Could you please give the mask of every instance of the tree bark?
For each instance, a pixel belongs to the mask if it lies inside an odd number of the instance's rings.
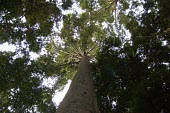
[[[63,100],[60,104],[58,110],[57,108],[57,113],[99,113],[99,110],[97,105],[97,101],[95,93],[94,88],[92,77],[92,75],[90,69],[89,61],[87,56],[83,56],[81,60],[78,68],[78,72],[77,73],[73,79],[69,89],[66,95]]]

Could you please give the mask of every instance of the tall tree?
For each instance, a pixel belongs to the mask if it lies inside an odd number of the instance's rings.
[[[23,0],[19,2],[14,0],[9,2],[1,0],[0,13],[0,32],[0,43],[11,43],[17,45],[17,51],[13,52],[1,52],[0,55],[0,84],[0,112],[52,112],[56,112],[55,107],[51,100],[55,89],[63,89],[63,84],[66,84],[68,79],[73,79],[71,86],[63,101],[58,109],[58,113],[67,112],[87,112],[118,113],[152,113],[169,112],[169,80],[169,36],[169,1],[163,1],[159,0],[151,1],[113,0],[76,0],[74,4],[78,3],[83,11],[80,15],[76,10],[73,14],[62,15],[60,10],[67,9],[72,4],[72,0],[62,0],[61,4],[54,0],[33,0],[30,2]],[[63,19],[63,27],[58,36],[63,40],[56,44],[56,37],[53,39],[51,34],[59,19]],[[39,57],[37,60],[31,60],[29,52],[32,51],[39,53],[42,47],[46,47],[47,54]],[[56,83],[53,88],[48,88],[43,85],[43,79],[50,77],[57,78]],[[131,35],[129,39],[124,39],[125,34],[128,29]],[[98,103],[96,102],[95,91],[97,95]],[[95,81],[95,88],[92,81]],[[139,5],[143,10],[139,10]],[[116,8],[115,14],[112,12]],[[89,67],[92,63],[92,69]],[[63,45],[60,44],[62,41]]]
[[[105,37],[105,34],[101,28],[101,22],[108,18],[97,19],[97,16],[101,14],[104,15],[109,15],[109,11],[106,13],[104,13],[103,8],[99,11],[93,11],[93,9],[97,9],[97,2],[93,1],[79,1],[83,10],[89,10],[82,14],[80,18],[76,17],[80,15],[70,15],[62,16],[61,11],[62,9],[66,10],[72,4],[72,0],[63,0],[60,5],[59,1],[52,0],[48,1],[44,0],[21,1],[7,1],[1,0],[0,14],[0,23],[1,37],[0,42],[3,43],[8,42],[8,43],[16,45],[16,52],[1,52],[1,61],[3,62],[0,69],[1,71],[1,81],[0,96],[2,99],[0,111],[3,112],[34,112],[38,111],[43,112],[55,112],[55,107],[51,100],[53,92],[57,88],[61,88],[62,85],[66,83],[66,80],[71,79],[75,75],[70,73],[76,65],[77,61],[80,61],[79,56],[88,56],[93,57],[94,51],[97,49],[96,46],[100,41],[95,44],[96,38],[101,39],[101,37]],[[55,55],[53,49],[58,49],[54,43],[50,43],[46,45],[46,42],[53,42],[51,37],[46,37],[53,31],[53,27],[59,23],[57,23],[63,16],[64,21],[64,29],[61,34],[63,40],[65,45],[64,50],[61,50],[60,55],[57,51],[57,58],[55,62]],[[57,82],[52,89],[48,88],[43,85],[43,79],[52,76],[52,77],[57,76]],[[36,60],[31,60],[30,53],[31,51],[39,53],[43,47],[46,47],[48,54],[41,56]],[[74,38],[75,35],[69,33],[76,33],[80,35],[80,38]],[[70,26],[68,25],[70,21],[71,17],[71,22]],[[110,4],[106,4],[110,6]],[[49,39],[48,41],[45,39]],[[63,76],[61,75],[66,74]]]
[[[89,60],[94,58],[94,56],[99,47],[101,42],[103,38],[107,37],[105,30],[103,30],[102,26],[102,22],[107,21],[108,17],[110,17],[109,14],[111,14],[111,9],[107,8],[110,9],[105,14],[103,13],[107,10],[102,9],[105,7],[99,7],[100,4],[96,1],[80,1],[80,7],[85,11],[81,14],[77,16],[77,12],[67,15],[64,16],[64,25],[62,30],[61,31],[60,37],[64,40],[65,46],[64,50],[61,51],[56,59],[57,60],[59,61],[58,57],[59,58],[63,59],[67,58],[65,64],[69,64],[73,65],[73,63],[78,61],[79,63],[77,73],[74,77],[67,93],[60,105],[57,111],[57,113],[69,113],[73,112],[80,113],[99,113],[96,96],[95,95],[95,91],[93,83],[93,78],[90,69]],[[99,14],[104,14],[101,18],[97,18]],[[107,4],[107,6],[109,6],[114,3],[109,3],[111,4]],[[68,56],[66,57],[61,57],[63,56]],[[104,17],[104,15],[107,16],[107,17]]]

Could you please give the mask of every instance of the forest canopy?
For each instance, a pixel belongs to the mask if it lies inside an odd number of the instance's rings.
[[[78,64],[82,55],[86,54],[89,56],[91,68],[100,113],[170,113],[170,27],[170,1],[166,0],[143,0],[139,1],[135,0],[29,0],[11,0],[13,1],[0,0],[0,44],[8,43],[16,46],[15,51],[0,51],[0,112],[8,113],[12,112],[21,113],[33,113],[37,112],[46,113],[55,113],[58,107],[52,100],[56,90],[62,90],[65,84],[72,79],[77,71]],[[54,82],[51,87],[44,85],[44,81],[51,78]],[[33,59],[30,53],[38,54],[37,59]],[[68,13],[70,11],[73,13]]]

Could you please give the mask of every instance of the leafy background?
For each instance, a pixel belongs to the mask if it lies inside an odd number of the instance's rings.
[[[68,0],[57,1],[51,0],[47,1],[43,0],[14,0],[12,1],[0,0],[0,44],[6,43],[15,45],[16,48],[14,52],[0,51],[0,112],[10,113],[9,112],[27,113],[31,112],[54,113],[57,107],[52,100],[56,90],[62,90],[67,81],[73,78],[76,71],[79,58],[73,59],[83,52],[78,50],[86,49],[89,53],[91,60],[92,71],[95,84],[98,103],[101,113],[170,113],[170,72],[169,68],[170,58],[170,10],[169,1],[153,0],[133,1],[135,0],[117,0],[113,1],[93,0],[89,1],[79,0],[74,1]],[[45,79],[54,79],[54,86],[48,87],[43,84]],[[84,12],[80,15],[72,6],[76,1]],[[73,10],[73,14],[63,14],[63,10],[69,9]],[[31,52],[41,55],[36,59],[31,58]],[[63,25],[61,32],[59,27],[62,21]],[[44,54],[42,54],[44,49]]]

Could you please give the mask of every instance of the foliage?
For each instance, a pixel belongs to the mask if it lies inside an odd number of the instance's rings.
[[[83,11],[80,15],[77,10],[70,14],[62,15],[62,10],[70,9],[73,2],[72,0],[62,0],[61,4],[54,0],[34,0],[28,1],[24,0],[16,1],[17,0],[10,1],[0,0],[0,44],[7,42],[17,46],[16,52],[0,52],[0,63],[0,112],[32,112],[53,113],[56,109],[51,97],[56,89],[62,90],[68,79],[72,79],[77,70],[77,64],[83,55],[88,55],[92,61],[92,68],[100,110],[103,113],[161,113],[159,112],[169,113],[170,77],[169,65],[170,61],[170,21],[169,16],[170,10],[169,1],[153,0],[146,1],[120,0],[74,0]],[[31,60],[30,52],[35,52],[40,53],[43,47],[48,52],[35,60]],[[51,77],[56,80],[55,85],[51,88],[43,85],[43,80]],[[58,27],[60,19],[63,21],[63,26],[60,32],[53,38],[54,26]],[[55,40],[59,37],[63,41],[59,42]],[[127,30],[131,34],[127,39]],[[142,11],[138,9],[143,8]]]
[[[114,41],[117,36],[113,34],[112,38],[105,40],[101,50],[97,55],[98,63],[93,65],[94,74],[97,93],[100,109],[102,113],[159,113],[161,112],[166,113],[170,112],[169,106],[170,84],[170,72],[169,67],[170,59],[169,36],[170,38],[169,26],[169,22],[168,16],[169,12],[169,8],[168,2],[156,0],[157,1],[146,1],[142,3],[136,2],[132,2],[131,9],[132,9],[127,15],[127,12],[119,12],[118,17],[120,16],[119,22],[125,26],[127,30],[129,30],[131,34],[131,40],[126,40],[120,45],[116,46]],[[137,14],[133,10],[139,5],[144,7],[143,13]],[[121,39],[121,37],[118,38]]]
[[[11,53],[1,52],[0,55],[1,64],[0,73],[1,84],[0,91],[1,91],[0,95],[2,103],[0,105],[0,111],[3,112],[8,112],[12,111],[19,112],[26,112],[30,111],[35,112],[35,110],[34,105],[38,107],[42,112],[41,107],[42,106],[47,106],[42,109],[46,110],[55,110],[55,107],[51,107],[54,106],[50,99],[52,99],[51,97],[53,90],[46,87],[42,85],[42,79],[46,76],[51,76],[52,70],[48,70],[49,67],[41,67],[43,66],[41,62],[42,56],[37,62],[33,61],[30,61],[28,57],[18,58],[14,60],[13,61],[12,55],[15,53]],[[50,64],[47,65],[50,66]]]
[[[60,20],[60,15],[61,11],[57,6],[56,8],[56,4],[54,1],[48,2],[44,0],[40,0],[38,1],[34,0],[30,1],[23,0],[17,1],[16,0],[10,1],[1,0],[0,3],[1,4],[0,11],[0,28],[1,32],[0,37],[1,35],[0,43],[8,42],[14,44],[16,44],[16,42],[20,42],[25,40],[26,42],[29,46],[30,50],[35,51],[39,51],[43,45],[42,44],[43,40],[39,37],[46,36],[51,32],[54,23],[55,23]]]
[[[61,87],[68,82],[66,78],[60,79],[61,77],[55,81],[57,85],[51,88],[44,85],[44,80],[50,78],[55,78],[56,80],[56,75],[60,76],[60,73],[58,71],[59,68],[54,61],[54,57],[49,54],[41,55],[36,59],[32,59],[29,52],[35,52],[40,53],[42,49],[46,46],[47,40],[45,40],[48,35],[52,33],[54,25],[55,25],[60,21],[62,16],[61,9],[68,9],[72,4],[72,2],[64,2],[62,6],[59,5],[58,1],[52,0],[47,1],[45,0],[33,0],[29,1],[25,0],[11,0],[13,1],[0,0],[0,44],[7,43],[12,44],[16,46],[15,52],[0,52],[0,99],[0,112],[10,113],[8,112],[24,113],[34,112],[48,113],[46,112],[53,113],[56,111],[56,107],[52,101],[52,97],[55,90]]]

